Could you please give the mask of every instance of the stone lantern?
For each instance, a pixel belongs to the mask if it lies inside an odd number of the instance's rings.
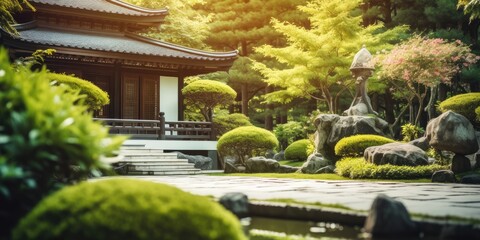
[[[374,111],[371,105],[370,99],[367,94],[367,82],[368,78],[372,75],[374,68],[372,61],[372,56],[364,45],[361,50],[355,55],[352,63],[350,69],[354,78],[356,79],[355,83],[356,87],[356,91],[355,96],[349,109],[344,112],[344,115],[362,115],[373,114],[378,115],[378,113]]]

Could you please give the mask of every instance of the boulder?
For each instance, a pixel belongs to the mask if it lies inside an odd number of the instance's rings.
[[[308,157],[307,161],[303,164],[301,168],[300,168],[302,173],[313,174],[323,167],[330,165],[331,163],[329,160],[325,159],[320,155],[322,154],[315,153],[317,154],[312,154]]]
[[[377,117],[365,116],[341,116],[334,114],[321,114],[316,117],[314,123],[316,128],[315,141],[316,152],[321,154],[326,159],[334,161],[338,159],[334,152],[334,148],[338,141],[343,138],[346,137],[359,134],[374,134],[384,136],[388,136],[390,132],[387,122]]]
[[[180,159],[187,159],[189,163],[194,163],[195,168],[198,168],[203,170],[207,170],[212,169],[212,164],[213,160],[209,157],[207,157],[199,155],[190,155],[184,154],[180,152],[177,152],[177,157]]]
[[[468,174],[470,175],[466,175],[461,178],[460,183],[469,184],[480,184],[480,175],[478,174]]]
[[[417,139],[415,139],[409,142],[409,144],[411,144],[425,151],[427,151],[430,147],[428,139],[425,136]]]
[[[295,167],[294,167],[286,165],[280,165],[278,169],[277,168],[277,173],[292,173],[296,172],[301,168]]]
[[[265,154],[265,157],[270,159],[275,158],[273,157],[277,154],[272,150],[267,150]]]
[[[240,165],[237,165],[231,162],[227,161],[225,164],[224,173],[245,173],[246,170],[244,166]]]
[[[272,159],[268,159],[264,157],[252,157],[245,161],[246,172],[249,173],[273,173],[277,172],[280,165],[276,160]]]
[[[479,146],[473,126],[468,119],[461,115],[451,111],[447,111],[436,118],[431,120],[427,125],[426,136],[429,142],[429,145],[438,150],[444,150],[453,152],[458,154],[467,155],[475,153],[479,150]]]
[[[277,153],[273,156],[273,159],[278,161],[285,160],[284,151],[281,151]]]
[[[248,206],[249,202],[248,200],[248,196],[243,193],[235,192],[231,193],[227,193],[221,197],[220,196],[219,203],[222,205],[228,210],[232,212],[234,214],[239,218],[247,217],[249,214],[249,210]]]
[[[397,237],[418,236],[419,232],[418,228],[410,218],[408,211],[402,203],[391,198],[383,194],[379,194],[374,200],[367,218],[364,225],[364,230],[375,238],[380,237],[387,239],[393,237]]]
[[[456,182],[455,173],[449,170],[440,170],[435,172],[434,172],[431,179],[432,182],[443,183],[454,183]]]
[[[330,165],[323,167],[316,171],[315,174],[330,173],[334,173],[335,167],[336,166]]]
[[[466,156],[459,154],[455,154],[455,155],[452,160],[451,169],[454,173],[460,173],[467,172],[471,170],[471,165],[470,158],[469,160]]]
[[[406,143],[389,143],[384,145],[378,146],[374,146],[366,148],[364,152],[364,158],[369,162],[373,163],[377,165],[389,164],[403,166],[409,166],[428,165],[428,158],[425,152],[421,149],[413,145]]]

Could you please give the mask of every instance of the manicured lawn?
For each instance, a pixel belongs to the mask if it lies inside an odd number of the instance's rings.
[[[301,167],[303,165],[304,161],[300,161],[284,160],[280,160],[282,161],[277,161],[282,165],[286,165],[294,167]]]
[[[314,174],[292,173],[241,173],[231,174],[218,173],[214,174],[209,175],[222,176],[233,176],[252,177],[275,178],[281,178],[302,179],[325,180],[352,180],[352,179],[340,176],[336,174]],[[382,182],[394,182],[417,183],[428,183],[432,181],[429,179],[426,178],[422,179],[411,179],[401,180],[395,179],[397,180],[385,179],[354,179],[357,181]]]

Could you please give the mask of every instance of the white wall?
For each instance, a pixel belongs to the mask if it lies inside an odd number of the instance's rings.
[[[166,121],[178,121],[178,112],[179,108],[178,97],[178,78],[176,77],[160,76],[160,112],[165,112],[165,117]]]

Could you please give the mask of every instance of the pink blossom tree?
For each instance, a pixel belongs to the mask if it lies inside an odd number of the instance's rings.
[[[376,64],[380,66],[380,70],[376,72],[380,79],[385,80],[392,84],[392,93],[399,98],[405,98],[410,106],[412,106],[415,99],[418,101],[419,107],[414,120],[412,107],[411,110],[411,121],[418,125],[424,108],[424,104],[428,91],[430,91],[430,99],[425,110],[428,110],[429,118],[432,118],[434,114],[434,104],[436,97],[438,86],[441,83],[450,84],[454,75],[458,73],[463,68],[467,67],[476,62],[479,58],[471,52],[470,48],[459,40],[452,42],[437,38],[430,39],[416,35],[404,42],[396,46],[390,51],[377,55],[374,60]]]

